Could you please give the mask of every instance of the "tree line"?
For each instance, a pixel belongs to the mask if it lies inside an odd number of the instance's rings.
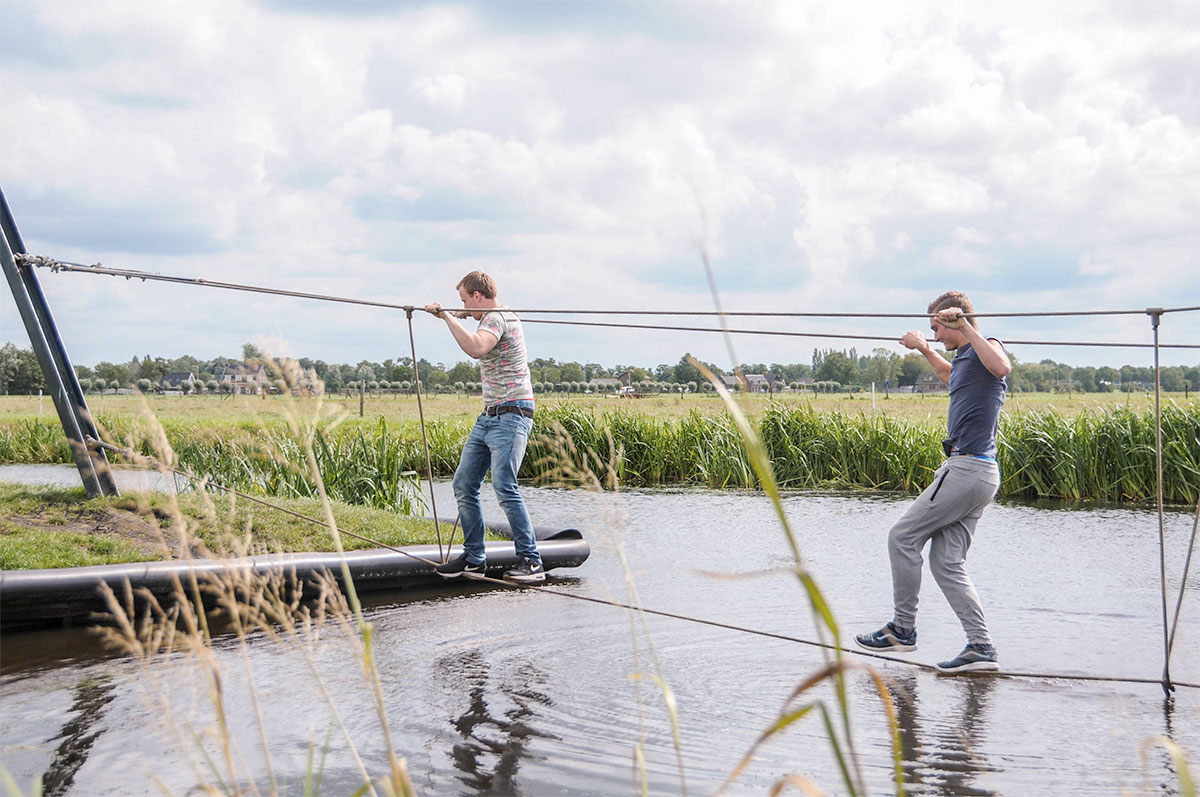
[[[903,355],[879,347],[861,356],[854,347],[848,350],[814,349],[808,363],[742,363],[742,373],[771,375],[775,386],[794,389],[818,383],[818,389],[847,391],[900,388],[915,385],[920,376],[933,374],[924,357],[912,351]],[[246,343],[240,357],[219,357],[208,360],[187,356],[171,359],[146,355],[118,363],[103,361],[91,366],[74,366],[84,390],[121,388],[160,389],[169,373],[192,373],[196,381],[188,388],[197,392],[215,392],[226,389],[218,380],[225,367],[261,362],[264,354],[253,344]],[[530,376],[537,392],[584,392],[595,378],[617,379],[628,372],[630,384],[648,390],[701,391],[708,382],[686,353],[676,363],[651,366],[618,364],[607,367],[596,363],[560,362],[551,357],[530,360]],[[1154,388],[1154,368],[1125,365],[1120,368],[1066,365],[1049,359],[1024,364],[1014,357],[1014,368],[1007,381],[1012,392],[1089,392],[1140,391]],[[370,390],[410,390],[415,381],[412,358],[399,356],[378,362],[330,363],[318,359],[298,358],[298,366],[322,380],[330,393],[359,388],[364,382]],[[34,394],[45,388],[41,369],[32,351],[9,343],[0,348],[0,394]],[[478,390],[478,364],[463,360],[450,366],[421,358],[417,363],[422,384],[429,391]],[[1200,364],[1161,368],[1161,385],[1166,392],[1182,392],[1200,387]],[[717,376],[730,375],[732,370],[705,364]]]

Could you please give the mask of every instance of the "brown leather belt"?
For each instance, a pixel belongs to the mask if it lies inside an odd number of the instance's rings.
[[[529,408],[517,405],[493,405],[485,408],[485,414],[489,416],[496,416],[511,413],[519,413],[528,418],[534,418],[534,410]]]

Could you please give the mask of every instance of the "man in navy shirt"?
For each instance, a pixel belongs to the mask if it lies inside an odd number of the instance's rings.
[[[928,306],[935,341],[957,354],[951,362],[944,359],[917,330],[906,333],[900,343],[925,355],[937,377],[951,388],[947,437],[942,444],[947,457],[929,486],[889,531],[888,545],[893,585],[894,619],[876,632],[855,636],[859,646],[872,651],[910,652],[917,649],[916,619],[924,547],[928,542],[930,570],[965,630],[968,644],[957,657],[937,664],[938,670],[947,673],[999,669],[998,660],[975,588],[964,566],[979,517],[998,491],[1000,475],[996,460],[996,437],[999,413],[1007,392],[1004,378],[1011,370],[1011,362],[999,339],[984,337],[977,328],[972,305],[967,295],[953,290],[938,297]]]

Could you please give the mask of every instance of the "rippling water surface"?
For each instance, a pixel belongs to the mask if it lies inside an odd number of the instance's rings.
[[[819,649],[789,641],[624,610],[532,590],[458,585],[379,599],[369,609],[394,743],[421,793],[611,794],[636,792],[634,750],[641,740],[652,793],[714,791],[784,704],[792,690],[823,663]],[[1154,737],[1171,737],[1200,770],[1200,690],[1182,688],[1166,702],[1158,685],[1048,679],[945,677],[886,661],[877,665],[894,695],[908,787],[917,794],[1054,794],[1179,793],[1178,782]],[[1157,517],[1143,510],[1039,508],[1015,503],[990,507],[979,527],[970,565],[1006,670],[1158,678],[1162,672],[1163,644]],[[794,637],[818,638],[810,608],[789,567],[790,555],[765,496],[749,492],[655,491],[599,496],[565,490],[527,489],[535,524],[581,528],[592,545],[592,556],[582,568],[553,572],[551,582],[572,594],[630,602],[629,577],[643,606]],[[170,660],[144,671],[127,659],[103,656],[84,631],[6,633],[0,647],[3,763],[22,785],[44,770],[64,795],[161,793],[153,779],[179,794],[212,777],[198,761],[184,721],[208,722],[203,680],[185,659]],[[806,493],[786,498],[788,518],[846,638],[888,620],[891,593],[884,534],[908,501],[889,497]],[[281,791],[300,795],[310,747],[321,750],[334,721],[300,658],[266,639],[255,638],[248,656]],[[833,794],[844,791],[822,724],[814,713],[762,747],[732,793],[763,793],[788,773],[805,776]],[[385,747],[349,641],[327,628],[314,659],[369,772],[386,772]],[[864,775],[873,793],[894,791],[887,727],[871,678],[859,670],[849,679],[853,732]],[[219,649],[238,751],[262,788],[268,781],[242,656],[230,640]],[[919,662],[951,657],[962,646],[961,629],[930,578],[922,590]],[[1200,577],[1192,575],[1187,586],[1170,669],[1175,680],[1200,683]],[[356,763],[334,729],[323,770],[326,794],[350,794],[363,783]],[[1175,512],[1167,518],[1168,576],[1173,612],[1193,517]],[[677,700],[681,762],[658,682],[639,673],[664,678]],[[447,485],[439,485],[439,511],[454,511]],[[830,689],[811,694],[830,703]]]

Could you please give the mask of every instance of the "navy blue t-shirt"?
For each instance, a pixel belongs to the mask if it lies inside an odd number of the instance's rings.
[[[969,343],[959,348],[953,360],[949,383],[950,401],[948,416],[948,434],[942,445],[947,455],[953,450],[972,455],[995,457],[999,413],[1007,395],[1005,379],[994,376],[984,365]]]

